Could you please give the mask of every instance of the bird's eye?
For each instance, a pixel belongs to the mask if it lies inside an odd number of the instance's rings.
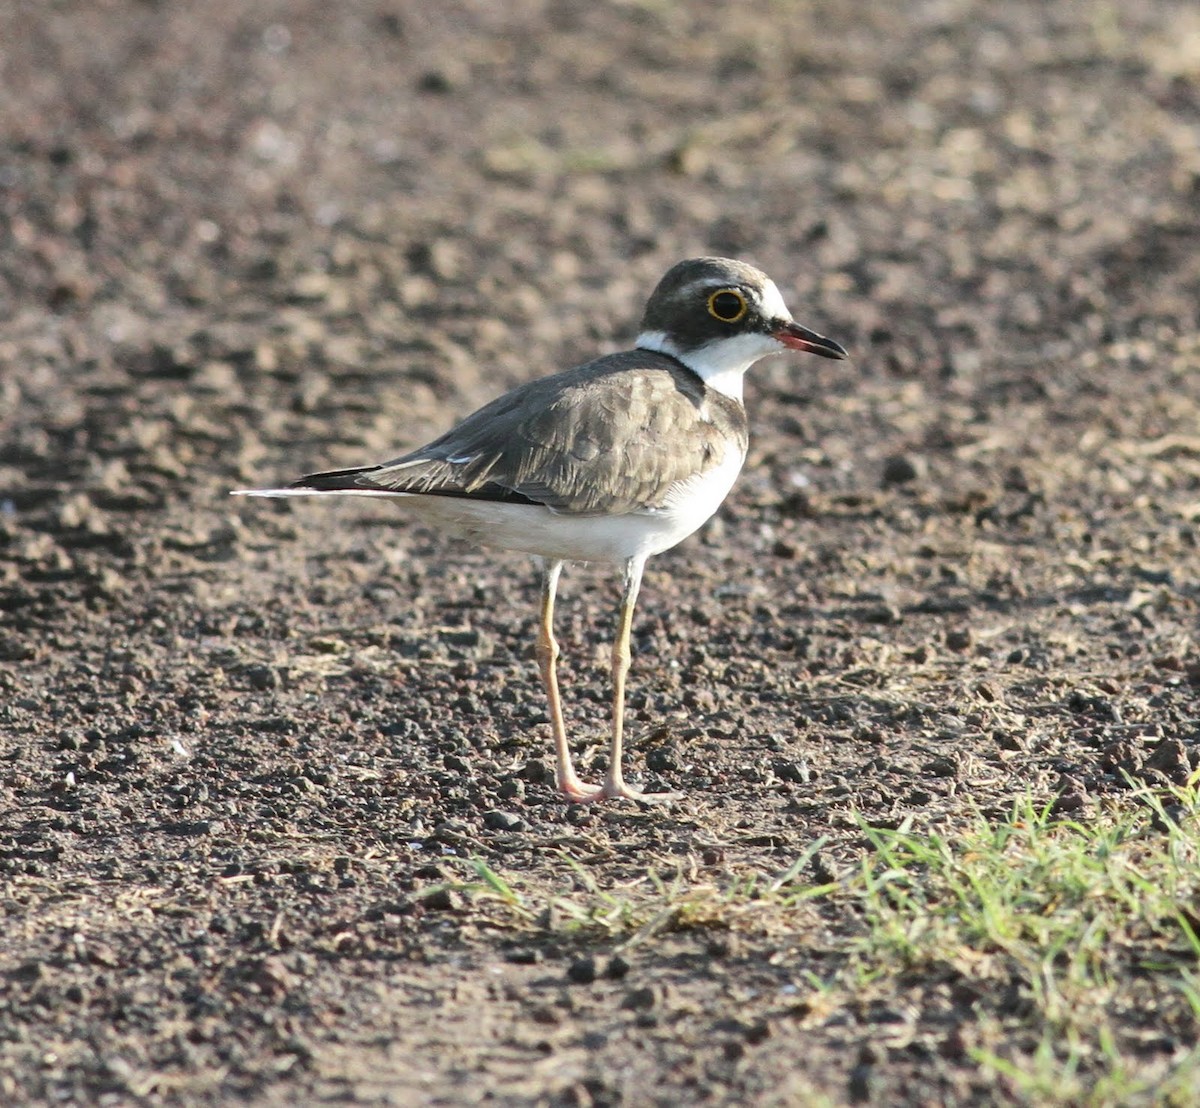
[[[746,315],[748,308],[745,296],[738,289],[722,289],[712,293],[708,298],[707,307],[710,314],[719,321],[726,323],[737,323]]]

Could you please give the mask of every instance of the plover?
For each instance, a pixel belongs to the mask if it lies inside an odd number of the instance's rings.
[[[286,488],[238,490],[235,495],[275,497],[352,495],[392,499],[435,529],[485,545],[535,555],[541,565],[541,603],[537,655],[549,702],[559,790],[572,802],[605,798],[658,799],[670,794],[645,794],[627,785],[622,773],[624,703],[633,613],[647,559],[679,543],[713,515],[730,490],[748,453],[748,424],[743,402],[743,375],[760,357],[786,349],[838,359],[848,357],[842,346],[794,322],[775,283],[757,268],[736,260],[704,256],[680,262],[666,273],[648,300],[634,350],[611,354],[519,387],[489,403],[432,443],[386,463],[307,475]],[[553,633],[554,602],[561,570],[565,561],[609,562],[623,567],[623,586],[612,656],[612,716],[608,768],[602,785],[584,784],[575,771],[565,729],[556,672],[559,649]]]

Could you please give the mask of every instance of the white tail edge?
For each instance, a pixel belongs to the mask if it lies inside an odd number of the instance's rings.
[[[266,498],[280,498],[324,496],[352,496],[386,498],[406,497],[413,494],[383,490],[353,489],[328,489],[278,488],[276,489],[245,489],[231,490],[230,496],[246,496]]]

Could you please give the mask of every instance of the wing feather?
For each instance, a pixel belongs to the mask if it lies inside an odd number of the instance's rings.
[[[742,406],[706,388],[701,380],[673,359],[642,350],[616,355],[522,386],[486,405],[450,431],[423,448],[380,466],[337,473],[340,487],[539,503],[566,515],[624,514],[667,507],[673,489],[722,463],[731,449],[744,456],[748,438]],[[330,487],[328,476],[319,474],[296,483],[303,487]]]

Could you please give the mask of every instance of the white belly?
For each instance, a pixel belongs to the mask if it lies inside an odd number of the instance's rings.
[[[615,516],[583,516],[557,513],[538,505],[508,504],[464,498],[359,490],[322,490],[288,489],[240,490],[240,494],[271,497],[314,496],[362,496],[391,499],[416,517],[445,532],[490,547],[524,552],[551,559],[622,563],[632,558],[645,558],[671,548],[696,530],[715,513],[730,490],[745,459],[731,452],[726,462],[707,473],[679,484],[663,509]]]

